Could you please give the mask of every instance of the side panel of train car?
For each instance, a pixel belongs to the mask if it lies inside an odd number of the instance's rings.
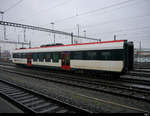
[[[117,41],[110,41],[102,42],[90,43],[71,45],[56,46],[50,47],[41,47],[37,48],[23,49],[15,50],[13,53],[13,63],[18,64],[23,64],[29,66],[39,66],[44,67],[42,66],[58,68],[64,70],[78,70],[76,69],[85,70],[94,70],[98,71],[115,72],[120,73],[125,72],[133,68],[133,43],[128,44],[126,40],[119,40]]]

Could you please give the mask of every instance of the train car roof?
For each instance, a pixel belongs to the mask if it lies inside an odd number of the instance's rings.
[[[90,45],[91,48],[91,45],[95,45],[95,46],[99,44],[106,44],[119,43],[123,43],[127,40],[114,40],[112,41],[106,41],[100,42],[86,43],[75,44],[61,45],[53,46],[39,47],[29,48],[21,49],[17,49],[13,52],[25,52],[26,51],[37,52],[37,50],[41,51],[42,48],[43,50],[45,48],[46,49],[50,49],[54,48],[55,49],[60,49],[68,47],[66,48],[70,47],[74,47],[73,48],[77,47],[80,48],[84,48],[80,46],[89,45]],[[71,51],[73,50],[69,50],[67,51]],[[120,45],[123,46],[123,45],[124,44]],[[45,51],[42,50],[43,52]],[[59,51],[61,50],[57,50]]]

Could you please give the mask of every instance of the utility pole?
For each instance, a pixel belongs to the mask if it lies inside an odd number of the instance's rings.
[[[20,41],[20,35],[18,33],[18,45]]]
[[[80,29],[79,31],[80,26],[81,25],[77,24],[78,34],[78,40],[79,38],[79,33]]]
[[[51,21],[52,29],[54,32],[54,24],[56,23],[52,22]],[[54,45],[55,43],[55,34],[53,31],[54,40]]]
[[[114,40],[116,40],[116,35],[114,35]]]
[[[141,40],[140,43],[139,47],[140,53],[142,49],[141,44]]]
[[[26,42],[26,29],[24,27],[24,42]]]
[[[4,32],[4,40],[7,40],[6,35],[6,26],[4,24],[4,30],[3,28]],[[4,16],[4,12],[2,11],[0,11],[1,16],[2,16],[1,20],[3,21]]]
[[[0,11],[0,13],[2,17],[1,21],[2,20],[3,22],[3,18],[4,12],[3,11]]]
[[[31,48],[31,39],[29,42],[29,48]]]
[[[4,24],[4,40],[7,40],[6,35],[6,26]]]
[[[86,40],[86,30],[82,31],[84,32],[84,36]]]
[[[51,45],[52,42],[51,37],[51,32],[49,32],[49,37],[50,41],[49,39]],[[50,28],[51,30],[51,26],[50,24]]]
[[[77,34],[78,38],[78,42],[79,40],[79,36],[80,30],[80,26],[81,25],[77,24],[77,28],[78,36]]]
[[[71,34],[71,44],[73,44],[73,31]]]
[[[1,58],[1,45],[0,47],[0,60]]]
[[[141,44],[139,46],[139,50],[140,62],[142,62],[142,54],[141,56],[142,49],[141,40],[139,44]]]

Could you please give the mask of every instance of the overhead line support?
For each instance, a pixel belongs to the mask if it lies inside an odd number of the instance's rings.
[[[4,43],[13,44],[17,44],[26,45],[30,45],[30,43],[22,42],[9,41],[6,41],[0,40],[0,43]]]
[[[71,33],[69,33],[61,31],[49,29],[40,27],[33,26],[21,24],[9,22],[4,21],[0,21],[0,25],[10,26],[15,27],[28,29],[40,31],[46,32],[50,32],[62,35],[66,35],[71,37]],[[88,37],[86,37],[86,39],[94,40],[98,41],[99,39],[92,38]],[[85,39],[85,37],[83,36],[72,35],[74,36],[72,37],[77,37]]]

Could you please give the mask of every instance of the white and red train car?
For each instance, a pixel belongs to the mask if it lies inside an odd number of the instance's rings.
[[[134,52],[133,42],[127,42],[127,40],[118,40],[114,41],[109,41],[90,43],[86,43],[67,45],[50,46],[46,47],[39,47],[23,49],[18,49],[14,51],[13,52],[13,63],[18,64],[26,65],[30,67],[34,66],[43,67],[48,67],[60,69],[65,70],[85,70],[98,71],[107,72],[122,73],[132,69],[133,67],[133,54],[134,56],[133,50]]]

